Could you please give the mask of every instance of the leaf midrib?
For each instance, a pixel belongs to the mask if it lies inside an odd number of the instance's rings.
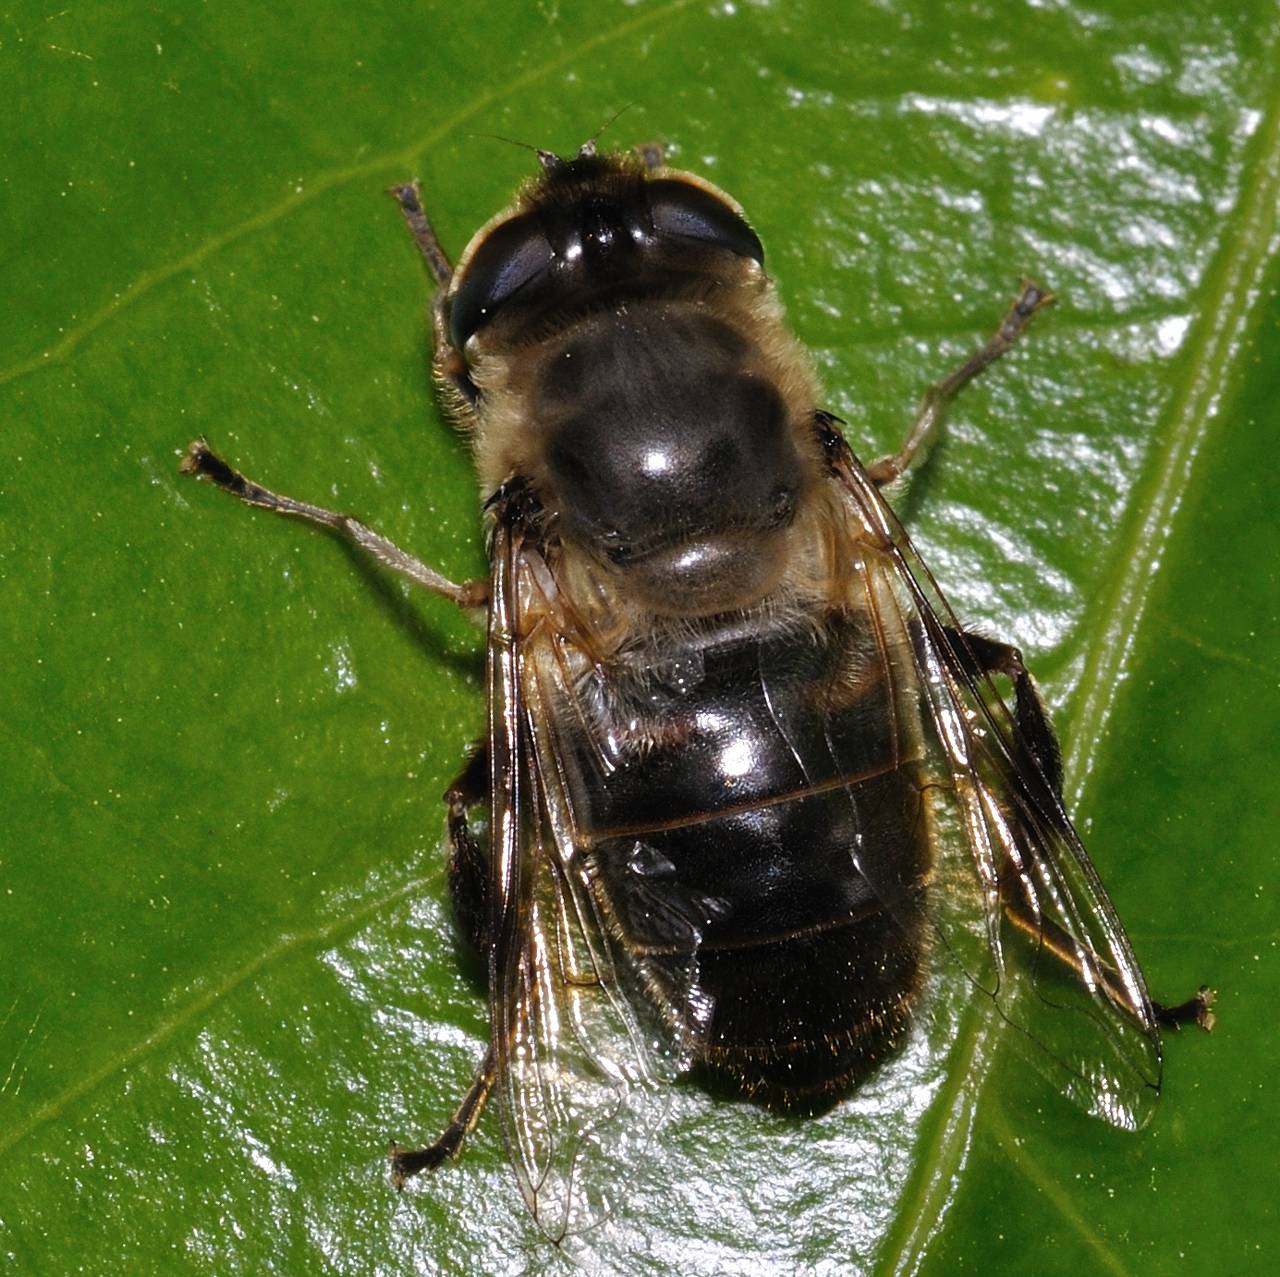
[[[1090,622],[1091,641],[1078,684],[1082,697],[1071,744],[1065,754],[1068,810],[1079,809],[1098,760],[1110,718],[1127,675],[1175,521],[1196,475],[1196,461],[1221,419],[1222,401],[1237,379],[1236,371],[1262,280],[1277,249],[1277,208],[1280,204],[1280,50],[1275,44],[1267,57],[1269,98],[1251,145],[1245,146],[1239,197],[1201,294],[1200,318],[1191,333],[1182,376],[1157,435],[1163,446],[1150,449],[1145,477],[1136,485],[1124,525],[1129,531],[1117,541],[1118,574]],[[963,1063],[941,1095],[932,1147],[922,1148],[915,1173],[900,1200],[898,1218],[876,1265],[879,1273],[917,1274],[955,1196],[990,1062],[1000,1042],[1000,1022],[976,1007],[966,1018],[955,1047],[955,1059]]]

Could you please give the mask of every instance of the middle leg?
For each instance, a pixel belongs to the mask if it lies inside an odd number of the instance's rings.
[[[418,585],[449,600],[464,609],[483,606],[488,601],[488,581],[481,579],[456,583],[375,531],[354,516],[333,511],[267,489],[234,469],[201,438],[190,443],[179,465],[180,472],[210,482],[249,505],[326,528],[389,568]]]

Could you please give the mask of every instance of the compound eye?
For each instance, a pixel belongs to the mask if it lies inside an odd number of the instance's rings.
[[[763,247],[757,235],[740,215],[722,199],[691,183],[674,179],[657,179],[646,185],[654,229],[661,235],[685,241],[716,246],[763,264]]]
[[[500,224],[487,234],[473,254],[450,301],[449,320],[450,338],[455,348],[461,351],[469,338],[492,319],[499,308],[544,276],[554,259],[551,246],[534,219],[527,215],[521,215]]]

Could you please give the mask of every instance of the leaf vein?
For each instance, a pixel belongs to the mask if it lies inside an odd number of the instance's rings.
[[[209,988],[182,1006],[138,1040],[73,1083],[0,1136],[0,1159],[75,1102],[169,1041],[178,1032],[273,963],[306,948],[328,947],[334,940],[370,916],[378,914],[403,899],[432,885],[436,874],[408,881],[364,902],[335,920],[307,929],[283,934],[213,987]]]
[[[1084,699],[1077,717],[1073,743],[1065,758],[1069,782],[1068,809],[1078,809],[1130,661],[1175,520],[1194,474],[1195,463],[1219,418],[1223,398],[1277,241],[1277,210],[1280,206],[1280,74],[1275,67],[1280,41],[1270,49],[1266,107],[1241,166],[1244,175],[1234,215],[1223,220],[1227,226],[1199,308],[1202,317],[1190,337],[1185,377],[1176,391],[1162,431],[1166,445],[1153,460],[1154,476],[1137,490],[1126,525],[1134,530],[1121,544],[1119,581],[1102,602],[1080,681]],[[964,1160],[956,1161],[953,1132],[970,1130],[983,1090],[983,1078],[952,1090],[938,1119],[935,1146],[922,1150],[914,1180],[926,1186],[909,1228],[900,1228],[882,1254],[879,1270],[901,1275],[918,1272],[925,1259],[924,1247],[937,1232],[956,1192],[955,1179]],[[961,1029],[956,1046],[959,1055],[973,1055],[973,1044],[1000,1032],[974,1010]]]
[[[671,17],[688,6],[692,0],[675,0],[602,31],[504,82],[500,88],[483,93],[408,146],[354,165],[320,173],[307,181],[304,190],[291,195],[206,240],[183,256],[141,276],[82,322],[37,354],[0,371],[0,386],[62,363],[89,337],[162,284],[183,273],[195,270],[217,252],[283,219],[321,195],[354,180],[394,169],[407,170],[421,161],[422,156],[466,121],[496,102],[513,95],[598,48]]]

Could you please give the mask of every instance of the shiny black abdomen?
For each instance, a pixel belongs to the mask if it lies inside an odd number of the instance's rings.
[[[889,661],[863,618],[847,617],[832,625],[765,638],[742,635],[684,653],[656,669],[611,671],[592,737],[613,742],[606,751],[572,750],[575,819],[596,896],[661,1009],[693,1048],[694,1059],[747,1093],[785,1105],[814,1103],[842,1093],[875,1065],[904,1029],[920,982],[921,946],[916,905],[931,866],[916,747],[900,733]]]

